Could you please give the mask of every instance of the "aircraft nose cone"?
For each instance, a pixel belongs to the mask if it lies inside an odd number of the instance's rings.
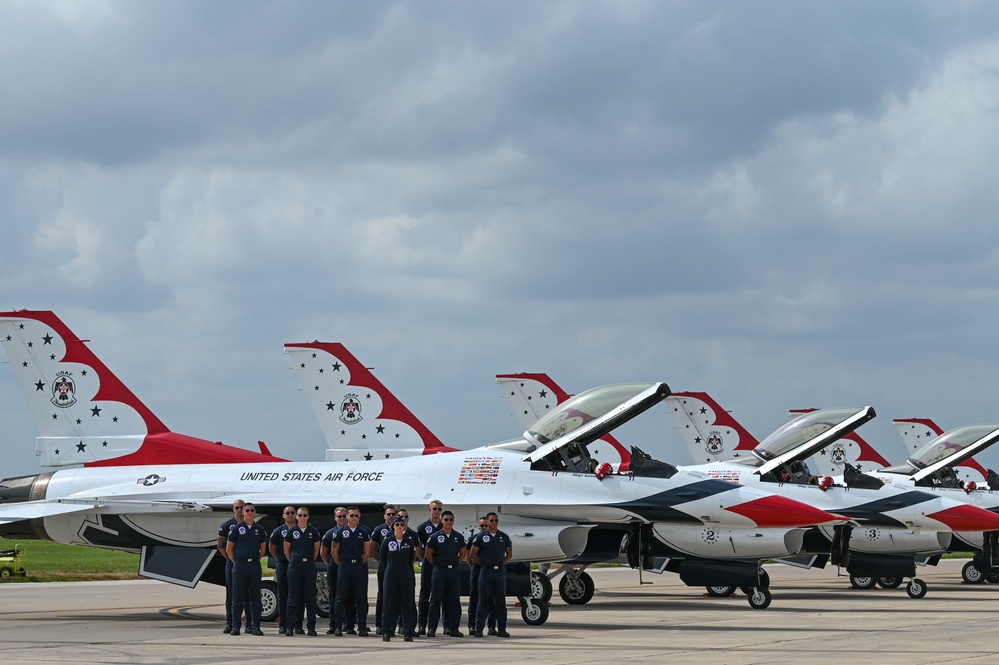
[[[773,495],[753,500],[725,508],[729,511],[736,513],[754,521],[760,527],[788,528],[817,525],[845,521],[847,518],[827,512],[795,500],[780,496]]]
[[[933,513],[926,516],[943,523],[955,531],[987,531],[999,529],[999,515],[970,504],[962,504]]]

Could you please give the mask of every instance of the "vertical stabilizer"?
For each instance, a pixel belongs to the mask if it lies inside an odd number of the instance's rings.
[[[285,344],[285,350],[289,355],[328,444],[326,461],[354,461],[424,455],[456,450],[446,446],[393,395],[384,385],[341,344],[315,341],[316,342]]]
[[[694,463],[697,464],[724,461],[748,455],[759,443],[754,437],[712,398],[705,392],[677,392],[669,396],[665,401]]]
[[[52,311],[23,311],[0,312],[0,340],[40,433],[36,441],[36,454],[43,466],[54,467],[77,465],[91,466],[285,461],[275,457],[173,433],[133,394]]]

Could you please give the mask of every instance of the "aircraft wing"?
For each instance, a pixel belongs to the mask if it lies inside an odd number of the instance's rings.
[[[92,510],[98,508],[109,508],[115,512],[136,513],[153,513],[187,511],[201,511],[210,510],[210,506],[192,502],[144,500],[108,500],[94,498],[92,499],[64,499],[21,502],[0,505],[0,524],[6,524],[25,520],[36,519]]]

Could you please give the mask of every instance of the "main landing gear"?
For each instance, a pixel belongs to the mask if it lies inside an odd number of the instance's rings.
[[[759,575],[759,583],[756,587],[744,586],[737,587],[733,585],[714,585],[705,587],[708,595],[714,597],[727,597],[733,595],[738,587],[747,597],[750,606],[754,609],[765,609],[770,606],[772,599],[772,594],[769,590],[770,582],[770,577],[766,570],[761,569]]]

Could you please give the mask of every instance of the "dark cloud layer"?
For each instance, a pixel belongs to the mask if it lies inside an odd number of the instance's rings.
[[[548,370],[572,392],[605,382],[665,379],[678,389],[710,389],[760,436],[780,425],[787,407],[873,402],[883,416],[871,426],[891,452],[902,453],[887,422],[894,417],[930,415],[946,426],[994,420],[997,255],[994,109],[999,101],[999,10],[991,3],[440,3],[100,2],[86,5],[55,1],[0,4],[0,204],[6,236],[0,246],[0,295],[6,306],[55,309],[175,430],[252,447],[258,438],[298,460],[322,456],[320,435],[290,375],[280,344],[314,338],[344,341],[446,441],[468,446],[511,436],[517,431],[490,379],[496,372]],[[0,412],[6,433],[25,453],[9,462],[19,472],[32,472],[31,426],[9,373],[0,376]],[[665,456],[681,452],[668,429],[651,433]]]

